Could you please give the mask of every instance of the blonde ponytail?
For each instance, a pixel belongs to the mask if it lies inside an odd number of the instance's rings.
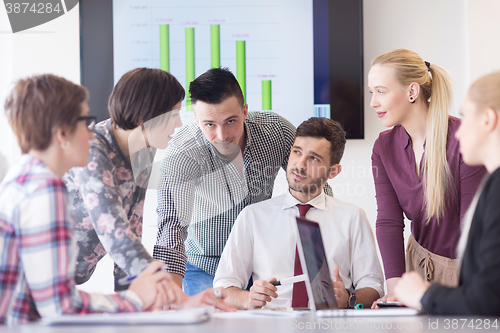
[[[447,70],[437,65],[424,62],[418,54],[412,51],[404,49],[398,49],[381,55],[372,60],[372,65],[378,64],[389,66],[395,69],[396,77],[404,87],[416,81],[420,86],[420,93],[418,97],[426,103],[428,108],[426,131],[426,145],[423,159],[424,199],[423,208],[426,212],[426,218],[427,224],[434,215],[438,222],[443,217],[446,207],[446,202],[452,202],[456,199],[456,195],[446,154],[448,131],[448,117],[452,104],[451,78]]]
[[[451,173],[447,159],[446,151],[448,132],[448,115],[451,108],[452,92],[449,72],[438,65],[430,64],[430,73],[432,77],[431,92],[426,129],[427,135],[425,152],[424,157],[424,170],[423,170],[425,201],[427,224],[431,218],[436,215],[438,222],[443,217],[447,199],[452,199],[451,202],[455,200],[455,190],[452,185]]]

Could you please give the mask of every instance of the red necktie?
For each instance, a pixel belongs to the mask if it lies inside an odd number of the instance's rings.
[[[308,306],[308,297],[305,282],[298,282],[293,285],[292,302],[292,307],[294,308],[299,307],[304,308]],[[303,274],[299,256],[298,251],[296,245],[295,257],[294,272],[294,276]],[[297,204],[298,210],[299,208],[300,217],[305,217],[308,211],[312,206],[308,204]]]

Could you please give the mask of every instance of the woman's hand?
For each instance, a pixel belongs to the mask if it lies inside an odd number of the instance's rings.
[[[236,309],[223,301],[227,296],[227,292],[221,287],[218,288],[210,288],[203,291],[191,297],[187,297],[179,303],[177,303],[174,307],[183,309],[200,307],[207,306],[213,306],[217,309],[224,311],[236,311]]]
[[[378,299],[372,303],[371,309],[379,309],[378,305],[377,304],[382,301],[389,301],[389,297],[390,297],[394,298],[393,297],[392,295],[386,295]]]
[[[168,284],[174,284],[169,277],[168,273],[161,270],[164,265],[163,261],[152,261],[149,265],[138,277],[133,280],[129,287],[129,289],[137,294],[141,299],[143,303],[143,310],[145,311],[163,308],[163,304],[168,304],[170,298],[175,296],[167,293],[167,288],[164,287]]]
[[[373,309],[377,309],[379,308],[377,304],[377,303],[381,301],[395,301],[396,299],[394,294],[394,290],[395,286],[401,278],[397,277],[398,278],[391,278],[386,280],[387,290],[387,294],[381,298],[380,298],[374,302],[373,303],[371,307]]]
[[[410,308],[421,309],[421,300],[426,291],[430,287],[431,283],[423,280],[419,273],[414,271],[412,272],[403,274],[402,278],[398,282],[394,288],[396,300]]]

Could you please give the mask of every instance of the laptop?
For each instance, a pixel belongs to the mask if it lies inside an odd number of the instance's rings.
[[[326,317],[345,316],[412,316],[421,313],[417,310],[404,307],[400,307],[382,308],[377,310],[371,309],[339,309],[336,302],[329,268],[319,225],[318,223],[298,217],[296,217],[299,240],[297,244],[299,256],[303,271],[306,276],[306,287],[311,311],[318,316]]]

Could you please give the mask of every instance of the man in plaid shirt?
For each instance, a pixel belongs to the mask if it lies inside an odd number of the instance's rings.
[[[189,90],[196,123],[184,126],[171,140],[164,156],[158,188],[158,226],[157,243],[154,248],[153,257],[164,261],[167,265],[167,271],[174,273],[175,279],[189,296],[212,286],[219,259],[235,220],[241,210],[248,205],[271,198],[275,179],[280,168],[286,169],[295,134],[295,127],[283,117],[271,112],[249,112],[240,87],[234,75],[228,69],[219,68],[209,70],[191,82]]]

